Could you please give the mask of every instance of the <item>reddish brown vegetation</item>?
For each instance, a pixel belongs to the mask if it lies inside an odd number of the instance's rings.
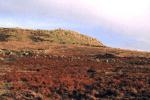
[[[131,60],[130,58],[126,58],[112,57],[108,58],[100,56],[100,58],[96,57],[87,56],[77,57],[79,59],[75,59],[75,56],[68,57],[54,56],[46,55],[48,56],[42,56],[36,57],[38,56],[24,57],[20,58],[13,56],[9,57],[17,60],[9,62],[1,61],[0,62],[2,68],[7,67],[11,70],[3,71],[5,74],[0,76],[0,81],[11,85],[5,88],[10,91],[2,95],[1,94],[1,98],[13,98],[18,100],[23,99],[43,100],[50,99],[74,99],[78,100],[83,99],[89,99],[93,100],[97,98],[118,99],[124,98],[133,99],[146,99],[150,98],[150,70],[150,66],[148,62],[143,65],[136,64],[136,60],[142,62],[142,58],[136,58]],[[144,59],[143,61],[149,62],[149,59]],[[96,59],[99,59],[98,63]],[[131,62],[135,62],[131,64]]]

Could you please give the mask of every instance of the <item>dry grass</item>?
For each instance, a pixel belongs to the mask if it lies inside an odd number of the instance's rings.
[[[80,33],[68,30],[58,29],[49,31],[47,30],[29,30],[25,29],[9,28],[0,28],[0,41],[3,42],[16,41],[23,42],[40,43],[40,42],[49,44],[50,43],[67,44],[81,45],[90,46],[102,46],[102,43],[101,43],[95,39],[81,34]]]

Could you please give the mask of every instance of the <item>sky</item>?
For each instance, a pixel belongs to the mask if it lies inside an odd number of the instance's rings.
[[[150,51],[150,0],[0,0],[0,27],[18,27],[22,28],[41,29],[49,29],[47,30],[59,28],[74,30],[92,37],[96,38],[106,45],[111,47],[137,50],[141,50]]]

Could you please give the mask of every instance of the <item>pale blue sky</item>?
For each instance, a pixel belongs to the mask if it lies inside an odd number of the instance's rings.
[[[108,46],[121,48],[140,50],[145,50],[150,51],[150,0],[94,0],[0,0],[0,27],[19,27],[23,28],[44,29],[50,29],[61,28],[73,30],[77,31],[82,33],[96,38],[101,41]]]

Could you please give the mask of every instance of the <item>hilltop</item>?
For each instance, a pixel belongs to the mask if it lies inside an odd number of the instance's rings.
[[[61,29],[49,30],[33,30],[17,28],[0,28],[0,42],[7,42],[11,41],[12,43],[12,41],[21,42],[19,43],[24,42],[36,43],[40,43],[55,44],[53,43],[60,44],[71,44],[75,45],[90,46],[103,46],[103,44],[94,38],[92,38],[88,36],[84,35],[74,31]]]

